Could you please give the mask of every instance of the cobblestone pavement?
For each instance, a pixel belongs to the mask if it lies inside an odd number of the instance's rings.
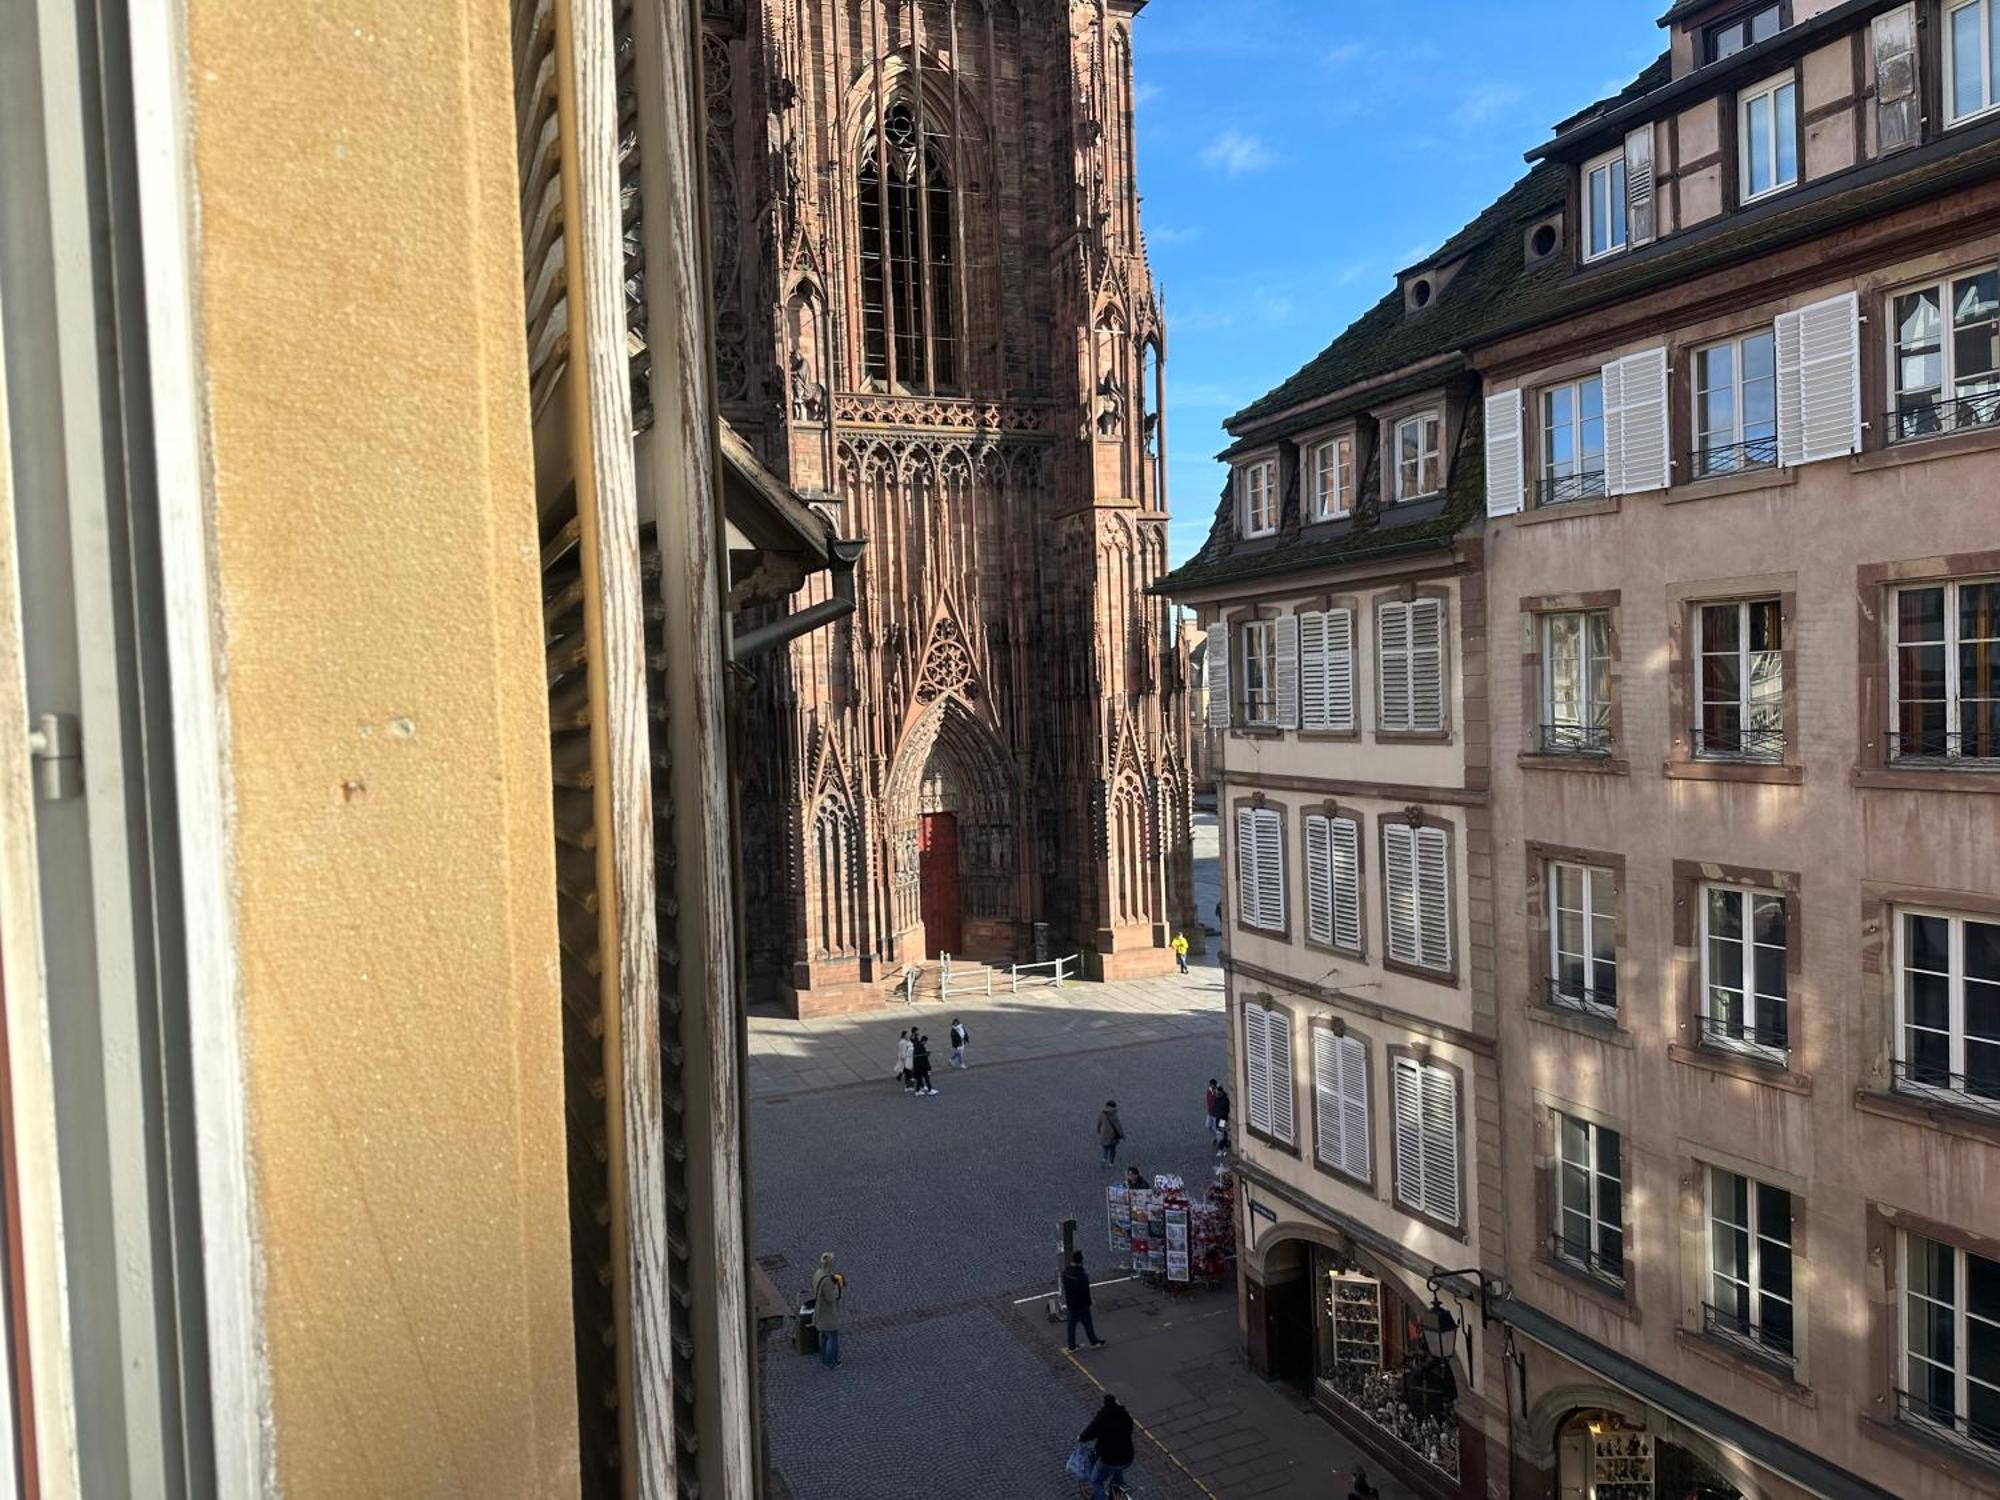
[[[1061,1474],[1072,1439],[1098,1403],[1091,1385],[1061,1357],[1060,1333],[1012,1303],[1053,1283],[1058,1221],[1074,1216],[1092,1270],[1105,1266],[1104,1185],[1113,1173],[1101,1165],[1092,1127],[1105,1098],[1117,1098],[1129,1137],[1118,1161],[1204,1180],[1213,1162],[1200,1119],[1202,1087],[1225,1066],[1219,990],[1213,970],[1180,979],[1068,988],[1058,1004],[954,1008],[975,1032],[971,1070],[937,1069],[938,1097],[907,1097],[888,1075],[894,1035],[908,1012],[832,1019],[803,1030],[753,1026],[753,1063],[782,1055],[801,1091],[778,1092],[776,1069],[757,1080],[751,1131],[756,1251],[787,1297],[806,1283],[820,1251],[831,1248],[851,1281],[842,1368],[832,1372],[783,1348],[773,1354],[767,1395],[772,1459],[799,1500],[928,1500],[935,1496],[1074,1500],[1080,1489]],[[1133,1489],[1146,1500],[1179,1500],[1201,1493],[1156,1449],[1142,1448]],[[842,1088],[810,1079],[862,1070],[867,1082]],[[859,1058],[826,1066],[824,1046],[858,1046]]]

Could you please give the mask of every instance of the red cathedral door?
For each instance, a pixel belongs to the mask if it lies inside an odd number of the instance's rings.
[[[920,820],[919,851],[923,920],[925,925],[927,958],[960,951],[961,941],[958,832],[955,812],[924,813]]]

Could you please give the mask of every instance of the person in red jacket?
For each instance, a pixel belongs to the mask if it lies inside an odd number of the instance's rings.
[[[1130,1414],[1108,1391],[1098,1412],[1078,1436],[1078,1443],[1094,1442],[1096,1446],[1096,1463],[1092,1473],[1092,1500],[1106,1500],[1112,1485],[1121,1483],[1135,1456],[1134,1439],[1135,1424]]]

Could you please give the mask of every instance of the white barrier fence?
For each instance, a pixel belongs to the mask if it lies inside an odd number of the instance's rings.
[[[1009,965],[1009,974],[1013,992],[1018,993],[1024,975],[1032,982],[1042,975],[1042,971],[1049,971],[1043,982],[1051,984],[1058,989],[1064,987],[1065,980],[1080,972],[1080,952],[1063,958],[1037,963]]]

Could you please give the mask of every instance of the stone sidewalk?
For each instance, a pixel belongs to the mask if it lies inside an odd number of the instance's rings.
[[[1197,961],[1189,975],[1099,983],[1072,981],[1061,988],[1025,985],[1018,994],[953,996],[805,1020],[754,1012],[749,1019],[749,1085],[753,1100],[867,1083],[887,1084],[894,1071],[897,1035],[914,1022],[930,1037],[934,1074],[942,1088],[950,1075],[948,1031],[954,1016],[969,1030],[968,1064],[977,1069],[1096,1050],[1161,1042],[1216,1031],[1221,1025],[1223,993],[1220,969]]]

